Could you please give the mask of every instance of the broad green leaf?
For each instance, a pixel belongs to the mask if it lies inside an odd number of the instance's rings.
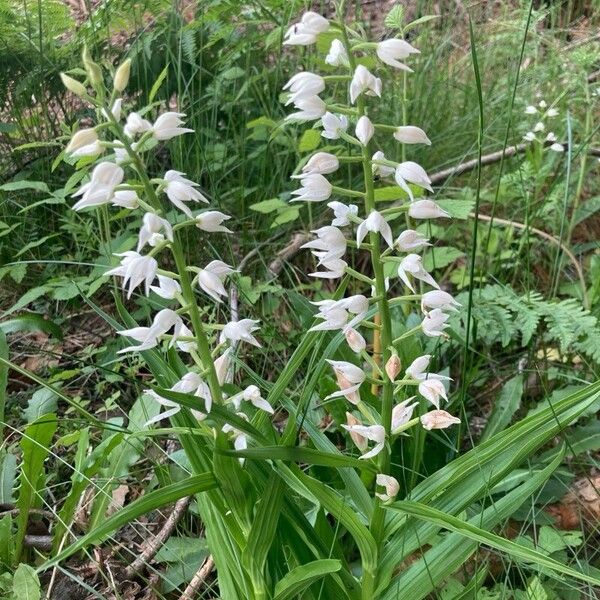
[[[289,206],[282,209],[270,225],[271,229],[276,227],[295,220],[299,217],[300,211],[298,207],[294,206]]]
[[[449,246],[442,246],[429,249],[423,254],[423,266],[428,272],[437,269],[444,268],[455,262],[457,260],[464,257],[465,253],[456,248]],[[398,265],[394,264],[394,272],[396,269]]]
[[[439,15],[425,15],[412,21],[407,24],[404,28],[404,33],[405,33],[414,28],[418,26],[439,18]]]
[[[27,564],[22,563],[18,565],[13,577],[13,592],[15,599],[22,600],[40,600],[41,596],[41,588],[39,579],[35,570]]]
[[[13,540],[14,536],[13,527],[13,519],[10,513],[0,518],[0,564],[5,565],[10,565],[14,563],[14,545]]]
[[[52,389],[42,387],[34,392],[28,402],[28,406],[24,409],[23,414],[27,422],[28,423],[32,423],[44,415],[56,412],[57,408],[57,396]]]
[[[90,545],[102,541],[105,537],[121,527],[130,523],[141,516],[161,507],[175,502],[181,498],[216,488],[217,483],[212,473],[202,473],[153,491],[139,498],[118,512],[106,519],[90,532],[80,538],[53,558],[42,565],[38,571],[43,571],[59,563],[76,552]]]
[[[291,600],[295,598],[299,598],[304,590],[317,580],[325,576],[339,571],[341,567],[341,561],[332,559],[322,559],[307,564],[296,567],[289,572],[276,583],[275,590],[274,600]]]
[[[387,28],[394,29],[402,30],[404,26],[404,7],[400,4],[395,4],[388,13],[384,19],[384,23]]]
[[[481,441],[485,441],[496,433],[502,430],[508,426],[512,418],[519,408],[523,391],[523,375],[519,374],[505,383],[498,397],[493,404],[492,412],[481,437]]]
[[[537,568],[542,567],[550,571],[598,586],[600,586],[600,579],[578,571],[537,551],[528,548],[480,528],[473,524],[423,504],[411,501],[399,501],[385,508],[389,510],[398,511],[435,524],[443,528],[457,533],[467,538],[507,554],[514,558],[533,564]]]
[[[469,218],[470,213],[474,210],[475,200],[459,199],[440,199],[435,201],[441,208],[447,212],[455,219],[465,220]]]
[[[30,289],[21,296],[18,301],[14,304],[0,316],[1,319],[23,308],[41,296],[49,292],[53,288],[49,285],[42,285]]]
[[[0,449],[0,505],[13,504],[13,490],[17,473],[16,474],[17,458],[14,454],[10,453],[3,449]]]
[[[5,333],[0,327],[0,359],[4,359],[0,363],[0,439],[4,438],[3,433],[7,395],[8,369],[9,350]]]

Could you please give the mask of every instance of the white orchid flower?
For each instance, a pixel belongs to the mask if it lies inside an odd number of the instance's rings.
[[[443,217],[449,218],[450,214],[441,208],[435,201],[427,199],[422,199],[413,201],[409,204],[408,211],[409,216],[416,219],[431,219]]]
[[[170,309],[163,309],[156,314],[150,327],[136,327],[128,330],[118,331],[117,333],[125,337],[130,337],[141,344],[137,346],[130,346],[123,349],[118,352],[120,354],[132,351],[141,351],[153,348],[159,343],[161,337],[173,328],[173,337],[170,343],[170,346],[174,345],[176,338],[180,333],[183,322],[180,316],[174,311]]]
[[[219,260],[215,260],[207,264],[198,274],[198,285],[202,290],[217,302],[221,302],[220,296],[228,296],[223,284],[224,277],[236,271],[231,266]]]
[[[433,192],[431,185],[431,181],[426,172],[420,165],[412,161],[406,161],[397,165],[395,172],[395,179],[397,183],[408,195],[411,200],[414,200],[414,196],[408,184],[411,183],[418,186]]]
[[[332,190],[332,186],[324,176],[320,174],[308,174],[301,176],[300,181],[302,187],[292,192],[293,195],[298,197],[291,200],[293,201],[300,201],[317,202],[326,200],[331,196]]]
[[[294,107],[298,109],[298,111],[287,116],[285,120],[292,121],[308,121],[320,119],[326,114],[326,104],[317,94],[312,96],[303,97],[294,101]]]
[[[148,120],[144,119],[136,112],[131,112],[127,117],[124,129],[125,134],[130,138],[134,137],[152,130],[152,124]]]
[[[162,298],[171,300],[181,293],[181,288],[178,282],[173,278],[159,274],[157,276],[159,284],[158,286],[151,285],[150,289]]]
[[[440,309],[444,311],[457,311],[457,306],[461,306],[459,302],[456,301],[451,294],[441,290],[433,290],[423,294],[421,298],[421,309],[425,314],[428,309]]]
[[[446,322],[450,316],[437,307],[426,314],[421,325],[423,333],[429,337],[437,337],[444,336],[444,330],[449,326]]]
[[[320,15],[312,11],[307,11],[302,17],[300,22],[293,25],[288,29],[284,37],[283,45],[298,45],[305,46],[310,45],[316,42],[318,34],[329,30],[329,21]]]
[[[342,258],[330,258],[328,259],[321,259],[318,266],[324,267],[326,271],[318,271],[308,274],[312,277],[324,279],[337,279],[343,276],[348,265]]]
[[[382,151],[378,151],[373,154],[372,159],[373,162],[372,167],[372,171],[374,176],[378,176],[383,178],[391,176],[395,173],[395,168],[387,165],[376,164],[375,161],[383,161],[387,159]]]
[[[137,194],[134,190],[119,190],[114,192],[111,200],[111,204],[118,207],[125,208],[131,210],[139,208],[139,198]]]
[[[390,226],[383,216],[377,211],[373,210],[366,219],[361,222],[357,228],[356,237],[357,245],[359,249],[368,232],[379,233],[383,238],[390,248],[392,248],[394,243]]]
[[[311,72],[305,71],[296,74],[283,86],[283,90],[289,91],[290,95],[285,104],[288,105],[303,99],[319,95],[325,88],[325,80],[321,76]]]
[[[328,207],[334,211],[334,218],[331,224],[333,226],[340,227],[350,225],[349,215],[357,216],[358,212],[358,206],[353,204],[346,205],[338,201],[332,201],[327,204]]]
[[[444,410],[433,410],[420,417],[423,428],[427,430],[440,429],[444,429],[461,422],[458,418],[453,416]]]
[[[191,210],[185,204],[185,202],[200,202],[208,203],[208,200],[195,188],[199,185],[191,181],[184,177],[185,173],[173,170],[168,170],[163,177],[165,183],[164,190],[168,198],[175,206],[189,217],[192,218]]]
[[[82,197],[72,208],[77,211],[86,208],[93,207],[111,203],[114,197],[115,187],[121,183],[124,176],[124,172],[122,168],[115,164],[110,162],[101,162],[94,168],[89,182],[81,186],[73,195],[73,197]]]
[[[377,486],[385,488],[385,493],[376,492],[375,495],[377,497],[383,502],[388,502],[394,499],[399,492],[400,486],[398,482],[394,477],[384,474],[377,474],[376,479],[376,484]]]
[[[88,128],[86,129],[82,129],[76,132],[71,139],[65,150],[67,154],[74,158],[78,158],[88,156],[97,156],[105,151],[100,143],[96,132],[94,128]]]
[[[320,259],[320,263],[327,262],[332,259],[336,259],[340,258],[345,254],[347,247],[347,241],[341,230],[333,226],[325,226],[311,232],[317,235],[318,239],[310,241],[301,246],[302,249],[309,249],[313,250],[313,254]]]
[[[116,254],[116,256],[122,257],[120,265],[104,273],[105,277],[111,275],[123,277],[122,285],[125,289],[129,283],[127,297],[130,298],[134,289],[144,282],[145,286],[145,295],[148,296],[151,284],[155,279],[158,267],[158,263],[153,257],[140,255],[137,251],[127,251],[125,252]]]
[[[199,214],[195,217],[197,227],[202,230],[211,233],[217,232],[230,233],[234,233],[229,229],[221,224],[225,221],[231,219],[231,217],[219,211],[206,211]]]
[[[242,401],[249,401],[253,406],[270,414],[274,414],[274,410],[267,400],[262,397],[260,390],[256,385],[250,385],[241,392],[232,396],[229,400],[234,404],[236,411],[239,411]]]
[[[439,379],[428,378],[420,382],[418,386],[418,390],[421,395],[438,409],[439,409],[440,399],[447,400],[447,394],[443,382]]]
[[[398,267],[398,275],[400,278],[411,291],[415,291],[413,286],[408,276],[409,275],[426,283],[439,290],[439,286],[433,278],[424,268],[422,264],[422,258],[416,254],[408,254],[400,263]]]
[[[359,435],[367,440],[375,442],[375,446],[371,450],[364,454],[359,458],[364,460],[372,458],[378,454],[383,450],[385,443],[385,428],[381,425],[374,425],[370,426],[360,425],[346,425],[342,424],[342,427],[351,433]]]
[[[426,134],[421,128],[414,126],[398,126],[394,132],[393,136],[398,141],[405,144],[420,144],[431,145],[431,141]]]
[[[242,320],[230,322],[225,325],[222,330],[219,339],[220,343],[227,341],[236,343],[235,342],[243,341],[251,344],[257,347],[261,347],[260,343],[256,340],[252,333],[260,328],[256,324],[260,321],[249,319],[242,319]]]
[[[411,69],[397,59],[403,60],[407,58],[412,54],[419,54],[420,51],[404,40],[392,38],[392,39],[385,40],[377,44],[376,53],[379,59],[386,64],[395,68],[409,72],[413,72]]]
[[[193,129],[181,127],[185,122],[180,118],[187,116],[183,113],[171,112],[165,112],[158,117],[152,127],[152,131],[155,138],[160,141],[169,140],[177,136],[187,133],[194,133]]]
[[[326,359],[333,369],[335,374],[339,390],[327,396],[324,400],[335,398],[343,396],[352,404],[357,405],[360,401],[360,396],[359,389],[366,377],[365,372],[357,366],[351,363],[343,361],[337,361]]]
[[[363,146],[367,146],[375,132],[374,126],[370,120],[367,116],[363,115],[364,116],[360,117],[356,125],[355,134],[357,138]]]
[[[173,240],[173,230],[171,224],[166,220],[153,213],[146,213],[143,218],[143,224],[140,230],[138,239],[137,252],[139,252],[147,243],[153,247],[162,242],[165,238],[172,242]],[[164,230],[164,236],[162,233]]]
[[[318,152],[312,155],[302,169],[303,174],[330,174],[338,170],[339,166],[339,159],[333,154],[325,152]],[[298,175],[292,177],[296,178],[302,177]]]
[[[363,65],[359,64],[356,68],[350,85],[350,99],[352,104],[354,104],[359,95],[363,93],[367,95],[381,97],[382,85],[381,79],[376,77]]]
[[[391,431],[394,433],[400,428],[411,420],[414,410],[418,406],[418,402],[411,403],[414,398],[414,396],[395,405],[392,411]]]
[[[431,246],[428,239],[420,233],[414,230],[408,229],[403,231],[396,240],[394,245],[400,252],[409,252],[420,249],[427,246]]]
[[[336,115],[327,111],[321,118],[321,124],[323,128],[322,137],[329,139],[340,139],[340,134],[346,131],[348,127],[348,119],[343,115]]]
[[[347,66],[349,65],[349,61],[347,53],[343,44],[339,39],[334,39],[331,44],[329,51],[325,58],[325,63],[331,66],[338,67]]]

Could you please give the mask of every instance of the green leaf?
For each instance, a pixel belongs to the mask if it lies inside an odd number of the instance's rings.
[[[148,99],[149,103],[153,102],[162,84],[167,76],[170,64],[168,62],[161,72],[152,86],[151,90],[150,90]]]
[[[206,540],[199,537],[175,536],[171,536],[167,540],[160,548],[154,559],[157,563],[176,563],[184,561],[186,556],[190,554],[208,554],[208,549],[206,544]]]
[[[275,591],[274,600],[289,600],[300,597],[303,591],[316,581],[325,576],[336,572],[340,570],[342,566],[340,560],[328,559],[322,559],[296,567],[284,575],[277,583],[275,587]]]
[[[25,418],[28,423],[32,423],[44,415],[56,412],[57,406],[57,396],[52,389],[42,387],[34,392],[28,402],[28,406],[23,412]]]
[[[29,289],[26,293],[21,296],[20,299],[1,315],[2,318],[7,316],[12,313],[23,308],[38,298],[47,293],[52,289],[50,285],[42,285],[37,287]]]
[[[373,472],[377,472],[377,467],[372,462],[362,460],[344,455],[325,452],[316,449],[303,447],[279,446],[267,446],[265,447],[248,448],[243,450],[223,450],[222,452],[227,455],[256,460],[281,460],[335,468],[350,467],[366,470]]]
[[[15,259],[21,256],[31,249],[35,248],[44,244],[49,240],[61,235],[60,233],[57,233],[39,238],[28,243],[15,254]]]
[[[137,499],[126,507],[105,520],[92,530],[65,549],[53,558],[42,565],[39,570],[43,571],[59,563],[79,550],[89,545],[101,541],[108,535],[121,527],[130,523],[141,516],[168,504],[174,503],[181,498],[209,490],[218,486],[213,474],[208,472],[198,475],[192,476],[184,480],[153,491]]]
[[[302,153],[305,152],[311,152],[317,148],[320,144],[321,136],[320,130],[312,129],[306,129],[303,134],[299,142],[298,147],[298,151]]]
[[[16,469],[17,461],[16,456],[3,449],[0,452],[0,504],[12,504],[13,500],[13,490],[16,477]]]
[[[288,206],[280,211],[279,213],[273,221],[270,227],[274,228],[280,225],[296,220],[300,214],[300,209],[296,206]]]
[[[388,186],[375,189],[374,194],[375,201],[386,201],[403,200],[408,199],[407,193],[398,186]]]
[[[40,600],[41,596],[41,588],[39,579],[35,570],[27,564],[21,563],[17,568],[13,577],[13,593],[15,598],[19,600]]]
[[[590,198],[580,205],[575,212],[573,225],[577,225],[586,219],[592,216],[600,210],[600,196],[596,196],[591,198]]]
[[[19,478],[19,495],[15,506],[20,510],[16,521],[18,527],[15,542],[15,558],[20,558],[24,538],[28,524],[30,508],[36,508],[40,504],[41,492],[45,485],[45,476],[44,463],[49,454],[50,445],[57,426],[57,419],[55,414],[46,414],[26,427],[20,442],[22,452],[21,467]]]
[[[484,441],[508,426],[512,418],[519,408],[523,391],[523,375],[519,374],[505,383],[501,391],[499,396],[493,404],[492,412],[480,440]]]
[[[386,28],[402,30],[404,26],[404,7],[400,4],[395,4],[391,9],[386,16],[384,20],[384,24]]]
[[[439,15],[426,15],[409,22],[404,28],[404,34],[410,30],[418,26],[439,18]]]
[[[389,510],[401,512],[435,524],[443,528],[457,533],[469,539],[486,545],[494,549],[505,553],[513,557],[533,564],[537,568],[542,567],[549,570],[596,586],[600,585],[600,579],[574,569],[548,557],[543,554],[484,530],[470,523],[431,507],[418,502],[408,501],[399,501],[384,507]]]
[[[279,198],[275,198],[263,201],[250,205],[249,208],[254,211],[259,213],[266,214],[279,210],[288,206],[286,202],[285,202]]]
[[[465,256],[465,253],[451,246],[443,246],[429,249],[423,254],[423,266],[427,271],[431,271],[435,269],[445,268],[459,259]]]
[[[0,328],[5,334],[26,331],[40,331],[51,335],[58,340],[63,340],[62,331],[59,326],[49,319],[45,319],[43,315],[36,313],[25,313],[14,318],[0,323]]]
[[[9,351],[5,333],[0,327],[0,357],[4,361],[0,361],[0,439],[4,439],[3,431],[5,416],[5,410],[7,398],[8,368],[9,368],[7,362],[9,358]]]
[[[475,200],[461,199],[440,199],[435,202],[444,210],[449,213],[452,218],[464,220],[469,218],[470,213],[474,210]]]
[[[0,185],[0,191],[18,191],[27,189],[28,190],[33,190],[47,193],[51,193],[49,187],[45,182],[37,181],[19,180],[21,181],[15,181]]]
[[[240,67],[234,66],[221,73],[221,78],[227,80],[233,80],[241,78],[246,76],[246,71]]]

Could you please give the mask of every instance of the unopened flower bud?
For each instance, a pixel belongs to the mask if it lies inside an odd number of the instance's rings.
[[[131,59],[126,59],[118,68],[115,74],[113,82],[114,88],[117,92],[122,92],[127,86],[129,80],[131,68]]]
[[[99,65],[93,61],[89,53],[87,46],[85,46],[82,55],[83,64],[86,71],[91,84],[95,88],[99,86],[103,83],[102,71]]]
[[[398,355],[395,353],[390,356],[390,357],[386,363],[385,368],[386,373],[391,381],[395,381],[395,380],[401,369],[401,362]]]
[[[76,95],[81,97],[87,94],[87,91],[84,85],[80,82],[69,76],[64,73],[60,73],[61,80],[66,89],[70,91]]]
[[[358,331],[353,328],[347,328],[344,332],[346,340],[349,346],[354,352],[358,353],[366,348],[366,342],[364,338]]]
[[[368,442],[366,438],[351,429],[348,430],[353,442],[360,451],[363,452],[368,448]],[[355,416],[348,412],[346,412],[347,425],[350,427],[357,425],[361,425],[361,423]]]

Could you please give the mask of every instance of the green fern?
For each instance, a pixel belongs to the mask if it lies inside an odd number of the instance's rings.
[[[556,344],[564,354],[573,353],[582,354],[596,362],[600,362],[600,327],[597,319],[581,306],[577,300],[571,298],[559,301],[545,299],[537,292],[521,295],[508,286],[488,285],[473,294],[473,318],[477,328],[477,335],[479,340],[490,346],[499,343],[504,347],[519,340],[522,346],[527,346],[537,331],[546,343]],[[463,329],[467,311],[463,311],[455,320],[455,326]],[[468,292],[463,292],[457,298],[465,307],[468,301]]]

